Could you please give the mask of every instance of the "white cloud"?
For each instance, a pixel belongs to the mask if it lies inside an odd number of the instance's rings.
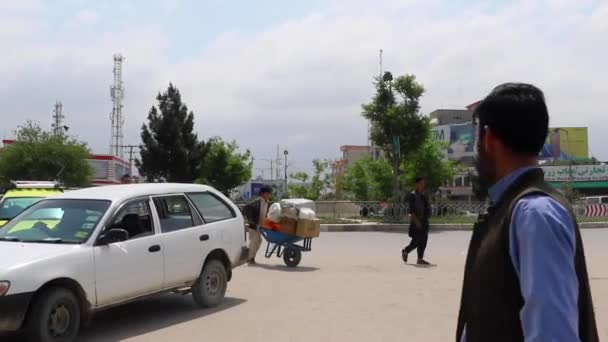
[[[94,24],[98,22],[100,17],[99,13],[93,10],[89,9],[84,9],[79,12],[76,15],[73,21],[74,25],[77,26],[85,26]]]
[[[608,5],[598,6],[594,1],[527,1],[492,7],[486,3],[458,8],[455,4],[437,0],[424,2],[388,0],[374,2],[337,0],[325,11],[290,20],[257,34],[228,28],[198,54],[174,63],[167,58],[172,45],[170,38],[152,28],[133,28],[120,34],[101,33],[86,43],[51,45],[40,44],[20,46],[8,54],[0,55],[0,71],[15,83],[0,86],[0,93],[16,100],[12,107],[24,115],[35,112],[45,121],[56,97],[62,97],[73,128],[97,150],[105,151],[109,136],[109,86],[111,82],[112,53],[120,51],[126,56],[124,68],[126,93],[127,135],[130,144],[139,141],[139,129],[156,94],[172,81],[179,87],[188,106],[196,112],[196,127],[203,137],[218,135],[238,140],[243,147],[252,149],[258,159],[274,156],[277,142],[288,149],[297,166],[305,169],[314,157],[337,157],[340,144],[364,144],[367,125],[360,117],[360,105],[373,95],[372,78],[378,71],[378,49],[384,48],[385,68],[395,74],[414,73],[427,89],[422,104],[425,114],[437,108],[460,108],[482,97],[496,85],[506,81],[534,82],[546,92],[554,125],[591,125],[591,150],[601,158],[608,159],[608,152],[601,149],[608,141],[601,131],[608,129],[607,105],[603,101],[608,88],[604,80],[608,47],[601,43],[608,34]],[[20,105],[33,88],[40,92],[25,108]],[[170,10],[174,1],[167,1]]]

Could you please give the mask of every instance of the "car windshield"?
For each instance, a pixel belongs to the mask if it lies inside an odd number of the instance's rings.
[[[88,240],[110,205],[110,201],[94,200],[54,199],[46,199],[38,202],[24,211],[0,229],[0,240],[9,241],[53,243],[82,243]]]
[[[25,209],[34,203],[43,198],[40,197],[9,197],[4,199],[1,204],[0,209],[0,220],[10,220],[12,219]]]

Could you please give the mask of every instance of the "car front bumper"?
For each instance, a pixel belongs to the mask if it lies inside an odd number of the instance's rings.
[[[15,331],[20,329],[25,318],[29,304],[34,293],[21,293],[19,294],[8,295],[0,297],[0,331]]]

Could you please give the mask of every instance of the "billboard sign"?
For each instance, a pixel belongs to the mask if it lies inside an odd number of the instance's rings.
[[[588,158],[589,154],[588,147],[588,129],[585,127],[555,127],[549,129],[547,140],[540,154],[540,159],[565,160]]]
[[[471,123],[467,123],[465,124],[442,125],[432,127],[432,136],[434,140],[444,142],[447,147],[445,153],[450,160],[458,161],[464,164],[472,164],[475,153],[475,126]]]
[[[574,181],[608,181],[608,165],[573,165],[572,167],[568,166],[543,166],[542,168],[545,174],[545,180],[551,182],[566,182],[571,180]]]
[[[450,135],[450,126],[448,125],[443,125],[439,126],[436,126],[432,127],[432,135],[433,139],[439,141],[444,142],[447,144],[449,143]]]

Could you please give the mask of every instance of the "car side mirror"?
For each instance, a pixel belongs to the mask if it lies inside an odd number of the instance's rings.
[[[103,245],[105,245],[113,243],[125,241],[129,239],[129,234],[126,230],[118,228],[111,228],[111,229],[107,231],[100,236],[98,240],[98,244]]]

